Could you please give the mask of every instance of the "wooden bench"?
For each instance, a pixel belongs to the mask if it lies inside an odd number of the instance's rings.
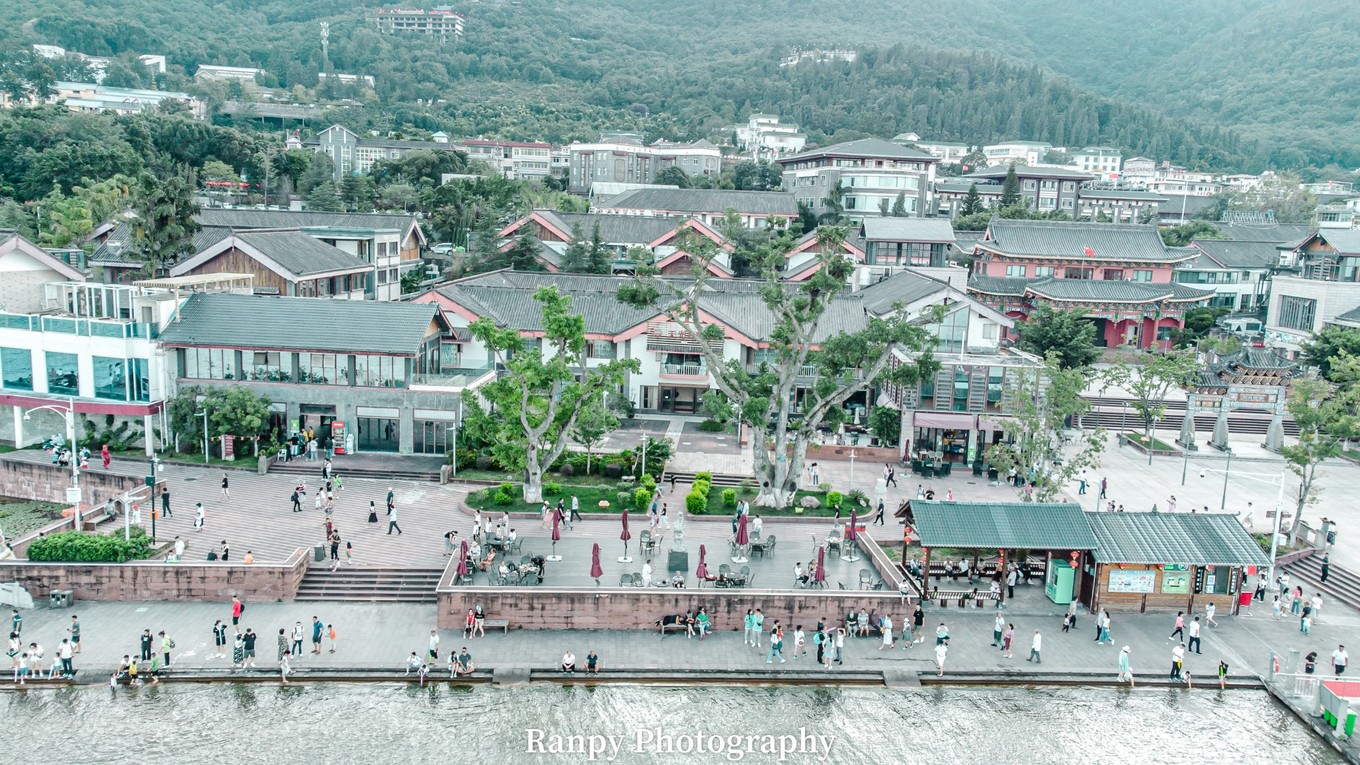
[[[508,634],[509,623],[509,619],[483,619],[483,627],[492,629],[501,628],[504,634]]]
[[[942,608],[947,608],[949,602],[960,602],[965,598],[974,601],[974,607],[981,608],[985,602],[999,600],[989,591],[979,590],[975,597],[971,590],[933,590],[930,598]],[[958,607],[967,607],[961,605]]]

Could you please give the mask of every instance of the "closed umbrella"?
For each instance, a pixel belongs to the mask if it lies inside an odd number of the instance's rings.
[[[825,547],[818,547],[818,555],[813,577],[814,582],[820,583],[824,583],[826,578],[826,574],[824,562],[825,554]]]
[[[748,562],[743,553],[745,546],[749,543],[748,524],[748,520],[747,515],[743,514],[738,519],[737,530],[735,536],[735,542],[737,547],[736,554],[733,558],[733,562],[741,563]]]
[[[468,575],[469,571],[467,559],[468,549],[467,540],[465,539],[460,542],[460,550],[458,564],[456,572],[460,578]]]
[[[696,571],[696,576],[701,582],[707,578],[708,574],[708,570],[706,564],[706,546],[701,544],[699,550],[699,562]]]
[[[846,530],[845,534],[846,546],[846,555],[842,555],[843,559],[853,561],[858,559],[856,552],[856,547],[855,543],[858,537],[857,522],[857,508],[852,507],[849,525]]]
[[[624,555],[618,559],[618,562],[625,563],[633,561],[627,554],[627,550],[628,542],[632,536],[628,525],[629,515],[626,507],[622,513],[621,518],[622,530],[619,538],[624,542]]]
[[[554,509],[553,514],[551,537],[552,543],[552,553],[546,560],[553,561],[560,561],[562,557],[555,554],[555,543],[561,539],[561,530],[560,526],[562,519],[562,511]]]
[[[597,587],[600,585],[599,580],[603,575],[600,559],[600,547],[598,543],[594,543],[592,553],[592,562],[590,572],[590,576],[596,580]]]

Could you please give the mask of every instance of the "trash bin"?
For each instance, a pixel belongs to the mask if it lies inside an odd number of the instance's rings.
[[[50,607],[55,608],[68,608],[72,606],[74,600],[72,591],[68,590],[52,590],[49,595]]]
[[[324,545],[314,545],[314,562],[322,562],[327,559]]]

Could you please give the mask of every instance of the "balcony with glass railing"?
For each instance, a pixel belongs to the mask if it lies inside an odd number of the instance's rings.
[[[0,329],[15,329],[25,331],[40,332],[121,339],[135,338],[156,339],[159,333],[156,325],[129,321],[93,319],[35,314],[19,314],[0,312]]]
[[[700,364],[668,364],[662,363],[660,371],[660,377],[667,378],[704,379],[708,378],[708,373],[706,365]]]
[[[436,372],[421,372],[413,373],[411,377],[411,389],[437,389],[441,390],[464,389],[473,385],[485,377],[494,373],[494,364],[489,361],[480,366],[466,367],[446,367]]]

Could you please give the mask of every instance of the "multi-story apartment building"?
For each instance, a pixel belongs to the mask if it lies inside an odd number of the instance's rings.
[[[469,160],[476,160],[485,162],[505,177],[514,179],[545,178],[554,174],[553,146],[544,142],[522,142],[481,139],[467,139],[458,144],[467,154]]]
[[[184,92],[106,87],[93,83],[63,82],[56,82],[48,99],[49,103],[57,104],[73,112],[109,112],[117,114],[134,114],[160,105],[165,102],[176,102],[184,104],[188,108],[194,119],[203,120],[207,115],[206,104]]]
[[[567,147],[569,155],[569,192],[577,194],[589,194],[594,182],[653,184],[659,171],[669,167],[677,167],[689,176],[715,177],[721,172],[721,150],[705,139],[690,144],[661,142],[645,146],[631,134],[602,135],[602,142],[589,144],[576,142]]]
[[[238,82],[247,90],[258,88],[257,78],[266,72],[262,69],[256,68],[201,64],[194,74],[194,78],[199,81]]]
[[[165,395],[162,359],[154,341],[160,328],[173,312],[173,302],[167,290],[86,283],[84,275],[11,231],[0,235],[0,298],[0,403],[12,411],[0,418],[0,441],[22,448],[54,436],[65,438],[67,431],[63,410],[74,410],[76,440],[84,447],[88,421],[97,431],[107,430],[106,417],[114,417],[114,428],[127,423],[132,431],[152,435],[146,441],[147,454],[152,453],[156,432],[166,432],[161,417]],[[96,453],[99,445],[88,445]]]
[[[1087,218],[1094,221],[1105,221],[1117,223],[1141,223],[1146,212],[1156,213],[1167,200],[1162,196],[1153,192],[1118,188],[1108,188],[1099,184],[1090,183],[1079,186],[1075,211],[1063,210],[1075,218]]]
[[[1182,327],[1185,310],[1207,304],[1214,293],[1176,283],[1172,279],[1172,268],[1195,257],[1194,250],[1167,248],[1154,225],[1079,223],[995,218],[974,248],[975,268],[967,286],[971,295],[1014,318],[1024,319],[1035,306],[1046,305],[1062,310],[1079,310],[1096,325],[1096,344],[1102,346],[1170,347],[1173,333]]]
[[[803,151],[807,141],[807,136],[801,132],[797,125],[789,124],[780,124],[780,118],[773,115],[753,114],[745,125],[734,125],[732,130],[735,135],[737,148],[752,159],[772,159]]]
[[[1022,200],[1028,208],[1041,212],[1062,211],[1075,216],[1079,186],[1093,179],[1092,174],[1053,167],[1035,167],[1016,163],[1015,168]],[[971,185],[976,183],[985,200],[999,199],[1002,184],[1012,166],[1005,164],[976,171],[937,187],[936,192],[940,198],[939,209],[953,217]],[[984,189],[985,184],[994,184],[995,188]]]
[[[409,303],[327,300],[214,293],[191,294],[159,336],[173,385],[243,386],[271,400],[270,426],[281,439],[303,427],[314,427],[322,444],[331,442],[345,452],[383,452],[443,454],[452,449],[461,396],[495,377],[489,364],[466,366],[455,349],[470,336],[452,330],[435,306]]]
[[[432,151],[455,152],[459,149],[446,140],[424,141],[411,141],[387,138],[362,137],[337,123],[323,130],[315,136],[302,141],[301,146],[326,155],[332,160],[334,181],[338,182],[345,176],[367,172],[376,161],[387,159],[398,159],[413,151]]]
[[[922,217],[930,210],[938,159],[926,153],[876,138],[869,138],[837,144],[777,159],[783,170],[783,185],[797,200],[819,216],[831,210],[829,202],[839,187],[841,212],[853,222],[883,215],[884,203],[891,210],[900,198],[908,216]]]
[[[1195,257],[1177,265],[1173,277],[1176,283],[1211,289],[1215,292],[1209,303],[1211,307],[1225,307],[1235,312],[1252,312],[1264,307],[1269,297],[1271,273],[1278,266],[1281,254],[1276,243],[1263,241],[1195,240],[1190,245],[1198,252]]]
[[[1344,229],[1319,229],[1288,250],[1286,260],[1287,270],[1275,274],[1272,280],[1266,324],[1267,346],[1282,349],[1292,357],[1297,356],[1302,342],[1338,316],[1360,308],[1360,231]]]
[[[1013,162],[1019,165],[1037,165],[1043,162],[1044,158],[1054,147],[1046,142],[1022,141],[1013,141],[987,145],[982,146],[982,151],[989,165],[998,166],[1006,166]]]
[[[1022,193],[1031,209],[1036,203],[1045,205],[1042,210],[1053,211],[1048,192],[1052,189],[1051,203],[1059,205],[1058,209],[1074,218],[1129,223],[1139,222],[1147,209],[1160,210],[1166,199],[1150,192],[1117,188],[1107,188],[1066,175],[1072,171],[1025,167],[1017,169],[1017,177],[1021,179]],[[969,180],[942,180],[934,186],[939,214],[950,218],[957,217],[971,188],[975,186],[984,209],[997,209],[1004,188],[1000,182],[988,178],[980,182]],[[1025,193],[1027,181],[1035,184],[1029,195]]]
[[[436,37],[442,45],[453,39],[463,36],[466,18],[463,13],[453,10],[451,6],[439,6],[429,9],[379,8],[372,17],[379,31],[384,34],[415,34]]]
[[[971,150],[969,144],[957,142],[925,141],[917,134],[913,132],[898,134],[892,139],[893,143],[911,147],[927,153],[939,159],[941,165],[958,165]]]
[[[606,214],[649,216],[678,216],[694,218],[708,226],[715,226],[731,209],[746,228],[761,229],[771,222],[784,226],[799,214],[794,195],[781,191],[744,191],[650,187],[624,192],[601,204],[596,211]]]
[[[1085,148],[1071,152],[1072,164],[1082,171],[1108,177],[1121,171],[1122,153],[1119,149],[1111,147],[1095,146]]]

